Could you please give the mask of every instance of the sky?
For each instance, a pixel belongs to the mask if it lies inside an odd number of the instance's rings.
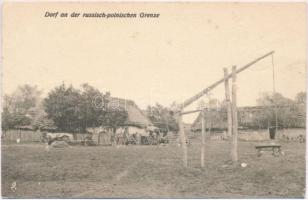
[[[26,84],[37,85],[47,95],[50,90],[63,82],[77,87],[86,82],[104,92],[110,91],[112,96],[132,99],[142,109],[157,102],[167,107],[174,101],[181,102],[191,97],[214,82],[223,77],[223,67],[231,69],[234,64],[239,68],[249,62],[271,51],[275,51],[273,57],[275,72],[275,81],[276,91],[292,99],[299,91],[306,91],[306,10],[305,3],[5,3],[3,7],[3,63],[2,76],[3,94],[12,93],[19,85]],[[272,56],[264,59],[238,75],[237,84],[238,106],[253,106],[262,92],[273,92]],[[82,13],[97,12],[113,13],[118,12],[143,13],[160,13],[159,18],[115,18],[111,19],[93,18],[58,18],[43,17],[47,11],[52,12]],[[224,97],[224,86],[220,85],[211,92],[210,98],[216,98],[222,101]],[[185,109],[194,110],[200,100],[208,100],[207,95]],[[192,122],[197,115],[191,115],[183,119],[187,122]]]

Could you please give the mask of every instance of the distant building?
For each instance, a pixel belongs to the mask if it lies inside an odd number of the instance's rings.
[[[125,110],[128,114],[127,118],[123,124],[119,125],[118,129],[119,128],[126,128],[129,134],[131,134],[138,133],[142,135],[146,134],[146,128],[154,125],[151,122],[138,106],[136,105],[134,101],[126,99],[111,97],[105,109],[109,110],[109,112],[113,112],[112,111],[116,112],[116,110]],[[96,132],[102,130],[102,127],[94,127],[86,129],[90,132]]]
[[[274,107],[252,106],[247,107],[238,107],[238,121],[239,129],[243,129],[250,128],[254,129],[259,128],[266,128],[269,126],[274,126],[276,121],[270,121],[267,116],[270,115],[267,113],[274,113]],[[290,127],[295,128],[305,128],[306,117],[305,110],[306,108],[304,104],[295,104],[288,106],[278,106],[276,110],[280,110],[277,113],[278,122],[279,120],[278,126],[282,128],[286,128]],[[206,129],[219,130],[227,130],[227,113],[226,109],[213,109],[205,112],[205,121]],[[192,126],[192,131],[201,131],[201,114],[199,114]],[[271,118],[274,119],[274,117]]]

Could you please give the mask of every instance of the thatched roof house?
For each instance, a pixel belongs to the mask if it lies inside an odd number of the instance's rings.
[[[107,105],[107,110],[116,112],[117,110],[126,111],[128,115],[127,118],[123,124],[118,126],[116,130],[120,132],[124,130],[123,127],[125,127],[129,134],[139,133],[143,135],[146,134],[147,127],[152,126],[154,125],[150,122],[150,121],[137,105],[136,105],[134,101],[126,99],[111,97]],[[94,140],[98,141],[98,133],[103,132],[101,131],[106,131],[106,127],[100,126],[102,127],[89,127],[87,128],[87,132],[92,133],[94,138]],[[109,144],[110,142],[111,133],[108,130],[105,135],[107,138],[100,140],[100,143]]]
[[[126,99],[112,97],[109,103],[108,104],[108,108],[111,109],[119,109],[124,110],[127,112],[128,116],[126,120],[123,125],[126,126],[135,126],[141,128],[145,128],[148,126],[154,125],[151,122],[138,106],[136,105],[134,101]]]

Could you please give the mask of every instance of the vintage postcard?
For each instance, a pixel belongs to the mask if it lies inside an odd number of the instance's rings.
[[[63,2],[15,2],[7,1],[2,4],[1,133],[1,198],[210,198],[306,198],[306,88],[307,38],[306,3],[238,2]]]

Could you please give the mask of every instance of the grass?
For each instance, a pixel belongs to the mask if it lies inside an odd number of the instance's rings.
[[[131,146],[119,148],[98,146],[90,147],[75,146],[67,149],[54,149],[47,152],[42,144],[18,144],[2,145],[2,197],[45,198],[165,198],[208,198],[212,197],[223,198],[303,198],[305,191],[305,144],[299,143],[282,143],[282,149],[285,156],[274,157],[269,154],[257,158],[254,146],[258,143],[250,142],[239,142],[239,160],[248,164],[245,168],[239,166],[235,167],[231,165],[229,153],[230,146],[228,141],[214,141],[208,142],[206,148],[205,169],[200,169],[200,144],[195,140],[188,150],[189,160],[189,166],[185,169],[182,165],[182,150],[175,145],[163,146]],[[10,189],[12,182],[16,182],[16,192]]]

